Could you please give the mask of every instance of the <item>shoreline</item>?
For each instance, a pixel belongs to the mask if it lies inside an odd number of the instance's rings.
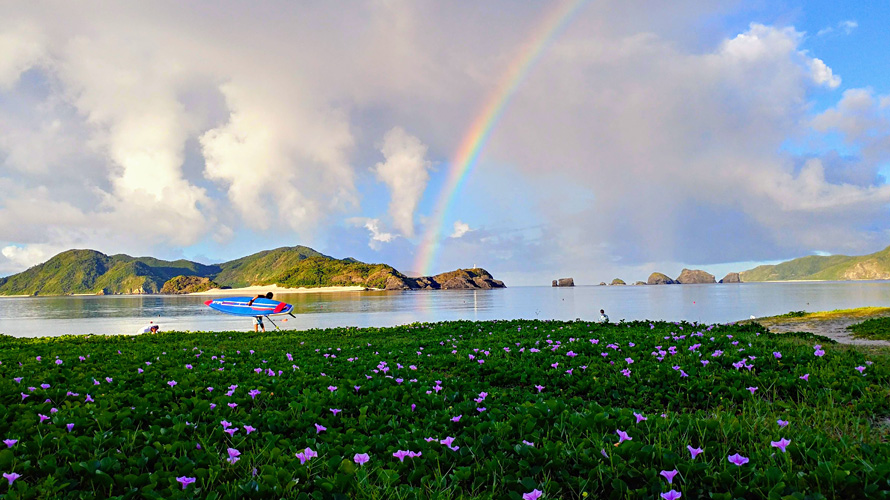
[[[216,288],[200,292],[195,292],[183,295],[196,296],[212,296],[255,295],[261,292],[273,292],[273,294],[293,294],[316,293],[354,292],[371,291],[379,291],[381,290],[362,286],[342,286],[320,287],[309,288],[305,287],[295,288],[280,287],[274,283],[273,285],[261,286],[257,285],[245,287],[224,289]]]

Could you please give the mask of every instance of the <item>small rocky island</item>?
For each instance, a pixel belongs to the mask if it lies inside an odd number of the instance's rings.
[[[562,278],[552,281],[552,287],[573,287],[574,283],[573,278],[569,277],[570,278]]]

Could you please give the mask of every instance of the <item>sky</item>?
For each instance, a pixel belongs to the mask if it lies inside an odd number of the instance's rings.
[[[574,277],[576,284],[644,280],[655,270],[676,277],[685,266],[717,275],[811,254],[867,254],[890,246],[890,31],[890,2],[679,0],[675,2],[594,0],[453,2],[416,0],[222,2],[5,2],[0,5],[0,276],[17,273],[71,248],[217,263],[279,246],[306,245],[334,257],[386,263],[407,274],[431,274],[478,265],[510,285],[548,285],[553,278]]]

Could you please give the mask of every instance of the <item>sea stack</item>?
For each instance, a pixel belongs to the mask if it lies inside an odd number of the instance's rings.
[[[736,272],[729,272],[724,278],[719,281],[719,283],[741,283],[740,274]]]
[[[679,284],[678,282],[672,279],[668,276],[662,273],[657,272],[653,272],[649,277],[647,281],[648,286],[649,285]]]
[[[676,281],[681,284],[693,284],[716,283],[715,277],[709,273],[701,270],[692,270],[684,268]]]

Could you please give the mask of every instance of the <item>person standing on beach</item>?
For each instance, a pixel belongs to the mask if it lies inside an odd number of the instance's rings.
[[[263,321],[263,317],[261,316],[255,316],[253,320],[254,328],[255,332],[259,332],[260,327],[264,333],[265,331],[265,327]]]
[[[609,323],[609,318],[608,316],[602,308],[600,311],[601,315],[599,319],[599,322],[603,324]]]
[[[259,294],[248,302],[247,306],[251,306],[253,302],[257,299],[261,298],[265,298],[271,300],[273,296],[273,292],[269,292],[265,294]]]

